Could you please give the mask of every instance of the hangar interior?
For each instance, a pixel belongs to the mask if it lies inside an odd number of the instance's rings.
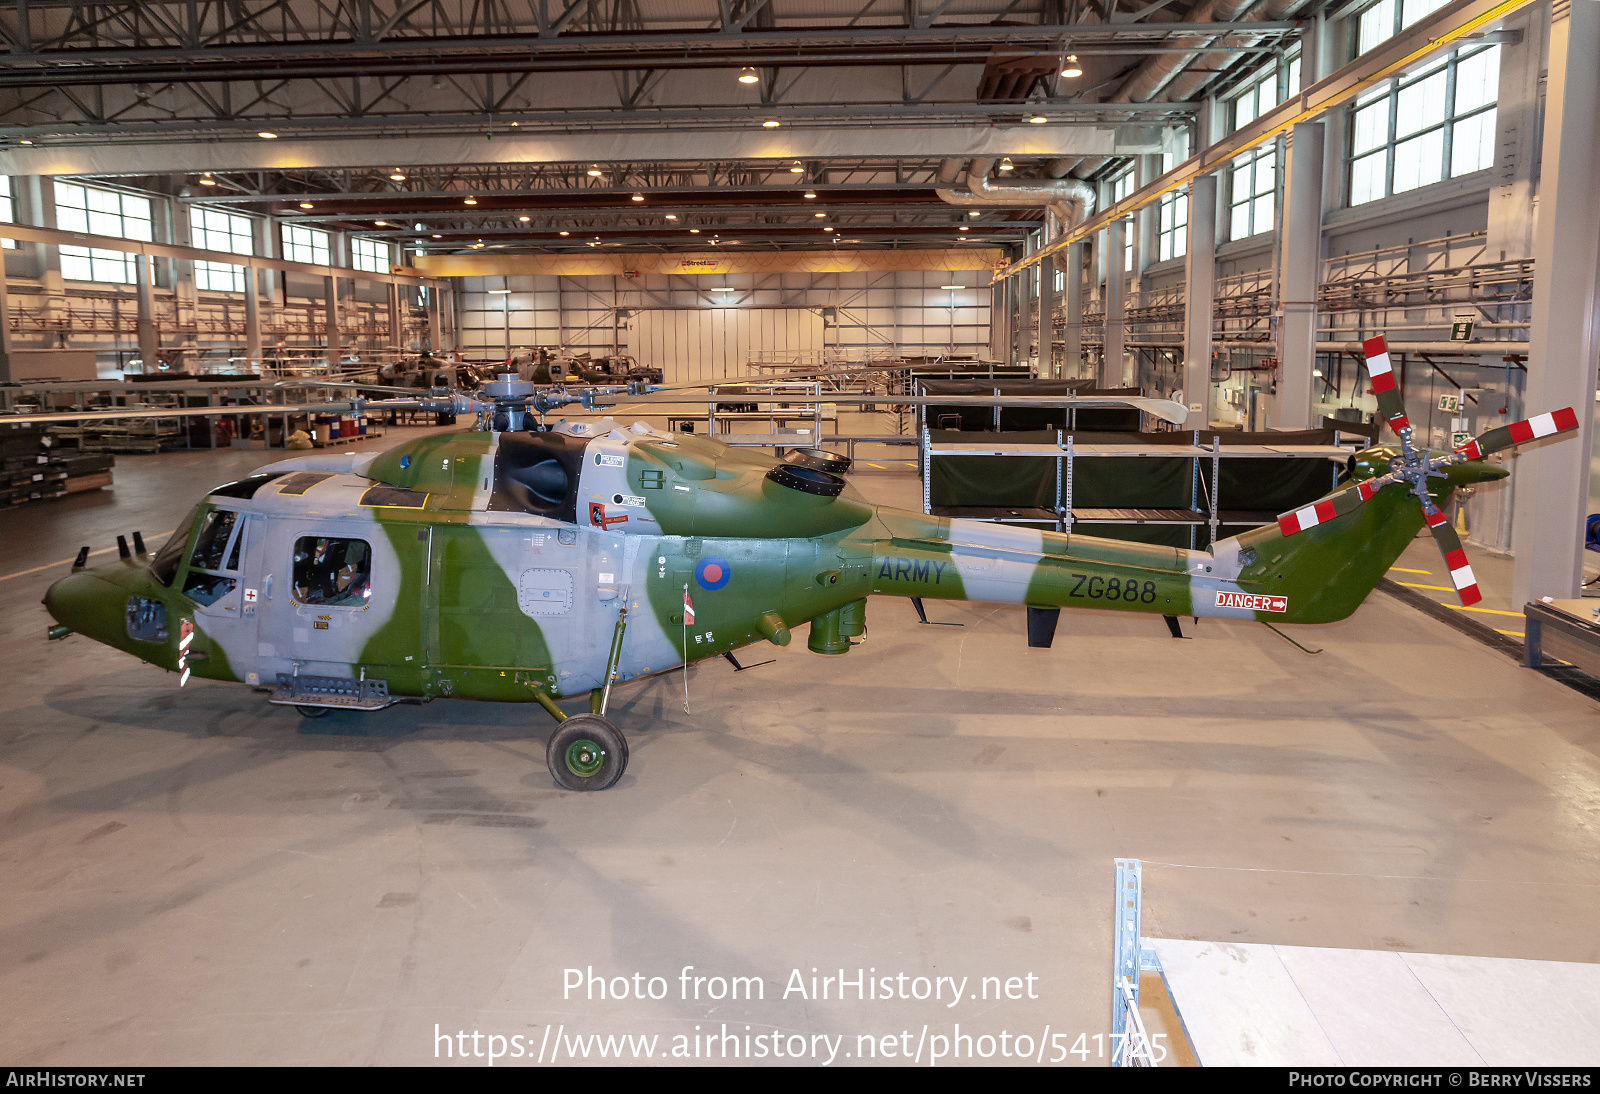
[[[593,0],[469,3],[464,0],[26,0],[0,12],[0,417],[7,551],[0,842],[16,879],[3,914],[9,1058],[27,1065],[670,1062],[1453,1065],[1600,1063],[1600,947],[1593,930],[1600,644],[1593,420],[1600,382],[1600,69],[1600,4],[1562,0]],[[289,703],[172,624],[161,655],[130,659],[46,605],[63,578],[158,567],[169,535],[205,608],[230,532],[205,568],[193,505],[266,468],[338,481],[267,490],[302,523],[339,511],[334,486],[388,485],[386,520],[476,488],[378,475],[483,430],[709,447],[786,466],[995,550],[1224,553],[1405,459],[1418,452],[1503,449],[1395,545],[1353,615],[1280,630],[1267,607],[1152,618],[1025,593],[903,600],[876,585],[857,613],[766,613],[737,648],[691,659],[689,626],[766,541],[793,558],[833,530],[696,532],[678,612],[686,669],[617,672],[626,632],[609,571],[588,613],[605,683],[498,703],[456,680],[379,710],[307,702],[295,659]],[[545,707],[622,726],[624,773],[599,794],[552,781]],[[445,602],[398,577],[361,593],[380,611]],[[615,522],[603,500],[565,519],[602,552]],[[371,695],[364,653],[338,668],[357,707]],[[451,579],[438,518],[422,585]],[[471,524],[492,520],[500,485],[485,471]],[[1375,515],[1306,516],[1379,539]],[[1313,580],[1345,581],[1348,538]]]

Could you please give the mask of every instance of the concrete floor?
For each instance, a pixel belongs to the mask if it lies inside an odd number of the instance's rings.
[[[1322,654],[1311,658],[1257,624],[1204,622],[1175,642],[1157,618],[1066,612],[1053,649],[1028,650],[1021,609],[929,603],[930,615],[963,627],[921,627],[907,602],[874,597],[866,643],[842,658],[750,649],[776,662],[738,675],[720,661],[690,671],[691,715],[685,715],[681,674],[618,691],[614,715],[631,740],[630,770],[614,790],[588,796],[555,790],[543,763],[549,721],[537,709],[450,701],[309,723],[239,686],[202,683],[178,691],[175,678],[79,637],[47,644],[40,595],[81,543],[108,546],[116,532],[168,530],[204,488],[279,456],[256,451],[119,458],[116,488],[0,514],[7,559],[0,580],[13,608],[0,622],[7,685],[0,693],[0,851],[8,895],[0,912],[0,1056],[16,1064],[445,1063],[445,1033],[521,1035],[529,1061],[561,1035],[563,1063],[576,1034],[654,1034],[657,1059],[701,1033],[784,1034],[783,1049],[829,1054],[815,1035],[841,1036],[834,1064],[858,1063],[866,1041],[927,1060],[941,1037],[1025,1034],[1045,1061],[1103,1062],[1109,1009],[1112,858],[1145,860],[1144,934],[1151,937],[1600,962],[1593,906],[1600,883],[1600,711],[1593,702],[1379,593],[1348,622],[1294,632]],[[990,999],[891,1000],[783,997],[794,969],[809,984],[815,975],[952,976]],[[658,1001],[563,997],[565,969],[662,979]],[[853,478],[873,498],[915,505],[915,475],[866,455]],[[681,999],[681,968],[692,977],[760,976],[764,1000]]]

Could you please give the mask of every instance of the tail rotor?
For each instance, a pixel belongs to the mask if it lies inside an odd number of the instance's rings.
[[[1483,599],[1459,538],[1446,515],[1436,505],[1428,488],[1428,480],[1446,477],[1445,467],[1483,459],[1487,456],[1529,442],[1578,430],[1579,423],[1574,409],[1570,407],[1492,429],[1447,454],[1435,455],[1416,449],[1412,444],[1413,431],[1396,384],[1384,337],[1376,337],[1363,342],[1370,382],[1381,414],[1400,439],[1401,454],[1391,462],[1389,472],[1357,484],[1306,507],[1279,516],[1278,525],[1283,536],[1292,536],[1352,511],[1389,485],[1404,483],[1408,492],[1416,496],[1463,607],[1475,604]]]

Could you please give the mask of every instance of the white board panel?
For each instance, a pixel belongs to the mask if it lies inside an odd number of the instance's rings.
[[[819,312],[807,309],[746,308],[709,308],[705,309],[649,309],[634,313],[627,336],[630,353],[642,363],[662,368],[667,383],[709,381],[748,374],[751,359],[794,353],[798,360],[821,349],[823,342],[823,321]]]

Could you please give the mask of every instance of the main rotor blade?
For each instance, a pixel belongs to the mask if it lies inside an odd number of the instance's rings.
[[[1455,450],[1465,454],[1470,459],[1480,459],[1489,454],[1542,438],[1579,429],[1579,423],[1574,408],[1569,407],[1489,430]]]
[[[1327,522],[1353,510],[1374,495],[1390,479],[1386,476],[1365,481],[1355,486],[1321,499],[1310,506],[1280,515],[1277,520],[1282,535],[1289,536]]]
[[[1482,600],[1481,594],[1459,538],[1444,512],[1430,506],[1425,513],[1425,519],[1440,550],[1454,586],[1463,605],[1470,606]]]
[[[1377,400],[1380,413],[1398,435],[1402,429],[1411,428],[1405,412],[1403,400],[1398,391],[1384,337],[1378,336],[1364,341],[1363,346],[1371,388]]]
[[[0,424],[58,423],[81,421],[124,420],[188,417],[225,417],[325,412],[350,414],[351,408],[349,402],[308,404],[254,404],[223,406],[175,408],[146,407],[140,408],[103,408],[43,413],[0,415]],[[393,409],[412,409],[404,406]]]

